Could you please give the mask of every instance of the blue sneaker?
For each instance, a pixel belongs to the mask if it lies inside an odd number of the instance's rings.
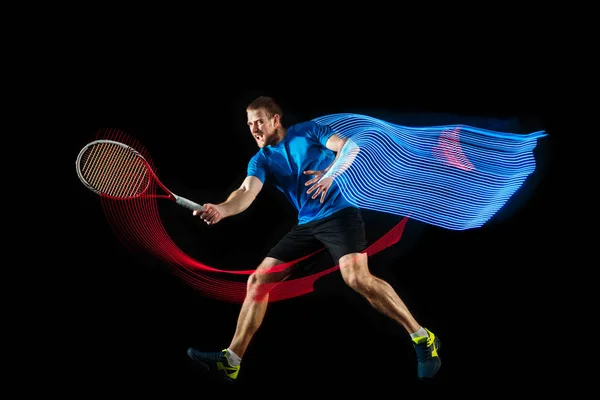
[[[425,328],[429,335],[428,337],[420,337],[412,339],[414,348],[415,348],[417,356],[418,372],[418,378],[423,380],[433,378],[439,370],[441,366],[441,360],[438,354],[438,352],[441,347],[441,343],[438,337],[435,336],[432,332]]]
[[[189,348],[187,351],[188,356],[199,364],[208,372],[217,376],[222,382],[230,384],[235,383],[239,372],[240,366],[232,366],[229,362],[227,348],[219,352],[201,352],[193,348]]]

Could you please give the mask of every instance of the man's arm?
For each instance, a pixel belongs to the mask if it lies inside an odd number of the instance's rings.
[[[263,184],[256,176],[247,176],[239,188],[234,191],[230,194],[225,202],[219,204],[223,209],[225,213],[225,217],[236,215],[246,210],[254,201],[261,190],[262,190]]]
[[[339,160],[343,153],[342,150],[347,143],[349,138],[342,138],[335,134],[327,140],[326,147],[336,153],[336,155],[333,161],[324,171],[325,173],[329,172],[334,164]],[[350,152],[345,152],[348,154],[344,154],[344,158],[343,163],[340,163],[340,169],[336,168],[337,170],[335,176],[331,176],[334,178],[349,167],[355,157],[357,152],[354,151]]]
[[[246,210],[253,202],[256,198],[258,194],[262,189],[263,184],[256,176],[247,176],[239,188],[232,192],[225,201],[219,204],[214,204],[208,203],[203,205],[203,211],[194,211],[194,215],[200,214],[200,218],[204,220],[208,224],[214,224],[225,218],[236,215]]]
[[[334,160],[328,167],[321,171],[309,170],[303,173],[316,176],[305,183],[306,186],[312,185],[307,191],[308,195],[313,192],[312,198],[314,199],[321,195],[321,203],[323,202],[326,194],[334,179],[342,173],[351,165],[360,149],[351,141],[346,138],[342,138],[335,134],[326,141],[326,147],[336,153]]]

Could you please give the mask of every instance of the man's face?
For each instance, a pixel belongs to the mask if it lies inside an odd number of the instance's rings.
[[[276,137],[276,131],[278,116],[269,117],[263,108],[258,110],[247,110],[248,125],[252,134],[256,141],[260,149],[270,144]]]

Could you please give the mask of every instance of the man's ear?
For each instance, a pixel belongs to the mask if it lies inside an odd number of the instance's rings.
[[[281,124],[281,116],[278,114],[274,114],[273,117],[274,122],[274,126],[275,128],[279,125]]]

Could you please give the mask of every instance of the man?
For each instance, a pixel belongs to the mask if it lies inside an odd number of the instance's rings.
[[[282,191],[298,212],[298,224],[272,248],[253,274],[249,276],[246,296],[239,313],[236,330],[228,347],[218,352],[202,352],[193,348],[188,349],[188,356],[216,374],[227,383],[234,383],[238,377],[241,361],[252,338],[262,323],[269,300],[269,285],[288,279],[294,268],[270,271],[277,265],[295,260],[312,252],[325,245],[340,268],[341,274],[346,284],[359,293],[377,310],[402,325],[410,335],[417,355],[418,378],[434,378],[441,365],[438,352],[440,340],[430,331],[419,324],[390,285],[369,272],[367,255],[363,252],[367,246],[363,222],[359,209],[344,198],[338,186],[333,184],[336,175],[327,173],[340,156],[346,140],[335,134],[331,127],[310,121],[299,123],[288,128],[282,125],[282,109],[272,98],[263,96],[256,99],[247,106],[247,123],[260,150],[249,161],[246,178],[238,189],[232,192],[226,200],[219,204],[204,204],[202,209],[193,212],[211,226],[228,217],[241,213],[253,203],[265,183],[269,182]]]

